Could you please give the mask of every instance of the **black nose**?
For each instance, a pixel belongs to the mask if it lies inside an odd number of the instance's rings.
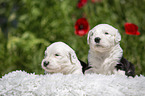
[[[97,37],[94,39],[96,43],[99,43],[101,39],[102,38]]]
[[[44,64],[45,68],[48,64],[49,66],[49,62],[46,62],[45,60]]]

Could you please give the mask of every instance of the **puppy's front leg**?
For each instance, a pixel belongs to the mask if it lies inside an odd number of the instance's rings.
[[[119,75],[123,75],[124,76],[125,75],[125,71],[114,69],[113,73]]]
[[[114,70],[116,65],[118,62],[117,63],[118,60],[113,59],[112,61],[112,58],[106,58],[103,63],[101,67],[102,67],[103,70],[104,68],[104,74],[114,74]]]
[[[73,74],[83,74],[82,71],[78,70],[77,70],[72,73]]]

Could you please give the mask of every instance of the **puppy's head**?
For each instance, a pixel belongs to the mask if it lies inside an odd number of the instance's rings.
[[[69,47],[69,46],[62,42],[56,42],[52,44],[48,47],[47,48],[45,52],[45,57],[42,61],[41,65],[43,69],[47,72],[52,73],[56,73],[60,72],[63,73],[65,71],[67,74],[67,71],[71,69],[72,66],[79,66],[76,64],[79,64],[79,62],[73,49]]]
[[[88,34],[87,41],[90,47],[90,49],[92,49],[98,51],[103,52],[108,50],[117,44],[118,44],[121,39],[121,35],[119,34],[118,30],[111,26],[107,24],[100,24],[94,27],[94,28],[90,30]]]

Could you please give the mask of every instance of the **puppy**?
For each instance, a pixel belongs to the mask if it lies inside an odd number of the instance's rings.
[[[76,55],[74,50],[64,43],[62,42],[56,42],[54,43],[47,47],[47,48],[45,52],[45,57],[42,61],[41,65],[42,67],[45,71],[45,73],[51,73],[49,74],[56,73],[62,73],[66,75],[67,74],[82,74],[82,67]]]
[[[127,64],[133,66],[132,64],[126,61],[124,65],[122,62],[124,61],[121,59],[123,56],[123,51],[120,45],[119,41],[121,41],[121,36],[118,31],[118,30],[111,26],[107,24],[99,24],[89,31],[88,35],[87,40],[88,43],[90,48],[88,56],[88,60],[89,66],[91,66],[92,67],[85,72],[86,73],[91,73],[106,74],[106,75],[119,73],[120,74],[126,74],[129,70],[134,73],[134,70],[132,66],[128,71],[127,69],[129,68],[121,69],[121,65],[122,67],[126,67],[128,66],[123,66]],[[117,65],[118,64],[120,65]]]

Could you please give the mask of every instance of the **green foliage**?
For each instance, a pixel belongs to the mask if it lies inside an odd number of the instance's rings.
[[[144,52],[145,48],[145,32],[144,34],[145,29],[144,24],[145,26],[145,11],[144,13],[145,7],[145,0],[140,0],[139,2],[134,0],[103,0],[103,2],[97,3],[93,3],[89,0],[88,1],[87,5],[80,9],[76,7],[78,1],[64,0],[42,0],[44,1],[38,0],[1,0],[0,3],[6,3],[5,7],[0,7],[0,15],[6,16],[7,20],[6,26],[1,26],[0,35],[0,76],[1,76],[11,71],[16,70],[24,70],[28,72],[34,72],[42,75],[43,71],[40,64],[44,56],[44,52],[47,46],[54,42],[61,41],[65,42],[75,50],[78,57],[83,61],[87,62],[87,56],[89,48],[87,44],[87,39],[86,41],[87,36],[79,37],[74,34],[74,25],[77,19],[85,16],[88,20],[91,28],[98,24],[102,23],[106,23],[111,25],[117,28],[120,32],[122,36],[121,46],[124,51],[124,57],[130,61],[135,64],[137,74],[141,74],[145,75],[145,56]],[[125,34],[124,25],[125,22],[129,22],[134,23],[139,26],[139,30],[142,34],[139,36],[133,36]],[[8,29],[8,35],[1,31],[3,28]]]

